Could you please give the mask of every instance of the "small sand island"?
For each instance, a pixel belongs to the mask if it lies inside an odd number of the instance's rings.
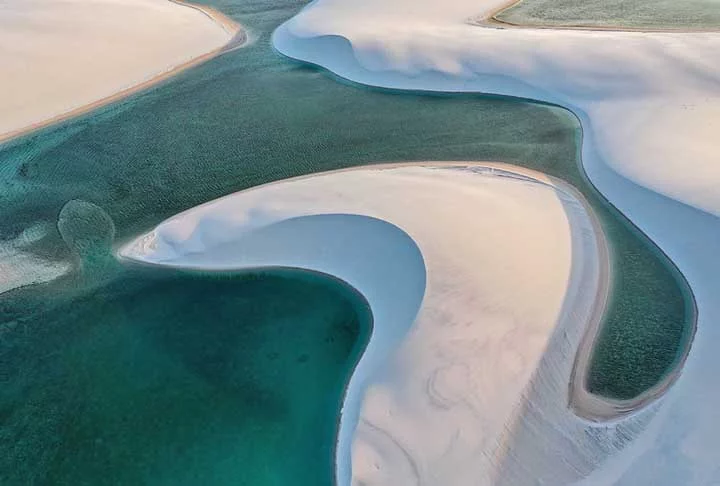
[[[11,3],[0,8],[0,45],[4,45],[1,57],[3,75],[0,84],[0,142],[37,128],[86,112],[129,95],[245,42],[247,36],[241,26],[212,8],[177,0],[105,0],[94,2],[71,0],[29,0]]]

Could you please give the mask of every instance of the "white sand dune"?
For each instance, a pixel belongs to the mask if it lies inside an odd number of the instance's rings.
[[[583,123],[583,165],[591,180],[606,197],[646,233],[666,252],[686,277],[695,295],[699,314],[695,342],[680,380],[656,407],[621,422],[599,426],[585,424],[561,409],[553,420],[527,409],[517,422],[517,440],[508,445],[507,466],[492,484],[606,484],[667,486],[720,484],[717,458],[720,453],[720,389],[708,385],[720,363],[715,343],[720,342],[720,300],[716,298],[720,285],[720,261],[717,257],[717,243],[720,239],[720,152],[716,135],[720,116],[720,33],[636,32],[561,30],[526,28],[500,29],[470,23],[495,11],[505,0],[452,0],[444,3],[431,0],[370,0],[360,3],[347,0],[317,0],[273,33],[276,49],[291,57],[321,65],[341,76],[368,85],[404,89],[477,92],[511,95],[553,102],[569,108]],[[623,454],[613,454],[612,445],[623,444]],[[606,467],[598,467],[604,455]]]
[[[286,180],[237,193],[177,215],[121,249],[120,256],[152,264],[187,267],[234,269],[282,265],[319,271],[341,278],[366,296],[375,320],[372,337],[350,381],[344,403],[337,450],[338,484],[359,484],[489,484],[497,472],[517,416],[527,405],[524,398],[548,345],[559,345],[565,358],[554,362],[551,374],[560,385],[544,395],[548,406],[565,409],[574,356],[586,324],[603,312],[608,262],[603,238],[573,189],[537,173],[500,164],[460,163],[427,163],[371,166]]]
[[[0,141],[72,114],[84,108],[93,108],[100,102],[111,102],[118,93],[128,94],[191,62],[201,60],[229,44],[240,27],[216,12],[202,10],[164,0],[8,0],[0,3],[0,63],[3,75],[0,79]]]
[[[715,138],[720,117],[720,33],[656,33],[597,31],[556,31],[545,29],[496,29],[466,23],[483,8],[483,2],[464,0],[444,2],[397,0],[389,2],[370,1],[359,4],[346,0],[316,0],[297,16],[281,26],[274,34],[274,45],[288,56],[319,64],[340,75],[365,84],[395,88],[498,93],[540,99],[570,107],[584,122],[584,128],[594,134],[593,149],[602,151],[603,163],[634,183],[710,213],[720,216],[720,192],[713,189],[720,177]],[[500,0],[485,0],[485,11],[490,13]],[[688,170],[687,160],[692,159],[692,170]],[[593,160],[585,161],[591,171]]]

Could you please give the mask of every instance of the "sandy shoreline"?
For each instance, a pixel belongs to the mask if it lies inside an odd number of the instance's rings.
[[[694,296],[689,296],[692,302],[693,326],[673,369],[657,384],[630,400],[622,400],[603,397],[590,393],[586,387],[586,379],[593,350],[602,330],[601,326],[604,308],[607,303],[609,292],[607,274],[602,280],[604,284],[604,297],[599,296],[596,302],[602,302],[602,306],[594,313],[577,353],[571,378],[569,403],[571,407],[579,416],[589,420],[599,422],[616,420],[640,409],[662,396],[679,377],[689,354],[697,327],[697,307]],[[529,29],[565,30],[655,33],[705,33],[718,32],[718,29],[700,28],[663,28],[571,25],[548,25],[529,23],[518,24],[497,18],[504,12],[524,0],[510,0],[505,3],[469,21],[474,25],[490,27]],[[609,250],[605,241],[599,246],[604,258],[609,260]],[[592,219],[599,234],[602,234],[599,222],[593,215]]]
[[[483,28],[467,23],[509,4],[503,0],[456,0],[448,4],[405,0],[373,1],[361,8],[346,0],[317,0],[273,32],[273,43],[277,50],[291,58],[323,67],[341,78],[369,86],[399,90],[495,94],[538,100],[569,109],[578,119],[582,129],[581,161],[588,178],[603,196],[655,244],[677,268],[691,292],[686,305],[691,309],[693,296],[697,312],[691,353],[688,340],[676,368],[629,413],[622,402],[601,410],[578,395],[585,362],[577,362],[574,379],[561,382],[539,375],[513,428],[513,438],[506,439],[500,472],[486,484],[509,486],[543,483],[568,486],[605,484],[666,486],[708,484],[720,481],[715,454],[720,425],[715,419],[720,393],[708,387],[709,371],[718,368],[715,344],[720,338],[720,329],[713,324],[720,316],[720,304],[715,297],[720,286],[720,269],[715,242],[720,238],[720,201],[716,135],[720,102],[718,96],[720,37],[716,32],[660,32],[540,28],[504,28],[500,24]],[[547,413],[546,387],[565,388],[565,402],[553,404],[552,413]],[[567,404],[568,382],[574,382],[573,401],[591,410],[587,418]],[[560,335],[554,347],[557,359],[564,360],[571,351]],[[583,345],[587,349],[595,336],[589,331]],[[551,358],[545,365],[546,370],[555,370],[557,365]],[[617,419],[603,420],[608,411]]]
[[[596,302],[601,303],[593,314],[592,318],[578,348],[569,385],[569,405],[578,416],[594,422],[606,422],[620,419],[641,409],[662,397],[681,375],[684,366],[690,352],[697,329],[697,306],[693,294],[689,296],[692,305],[691,310],[692,329],[688,338],[683,344],[682,350],[678,353],[677,362],[662,380],[632,399],[623,400],[600,396],[589,392],[586,386],[587,373],[595,346],[602,332],[602,321],[610,290],[609,284],[611,280],[607,274],[601,279],[604,288],[600,291],[605,295],[599,295]],[[609,249],[604,240],[599,246],[604,259],[610,260]],[[596,217],[592,216],[593,223],[602,231]]]
[[[491,459],[497,441],[507,433],[503,424],[513,422],[513,409],[522,404],[524,391],[545,349],[545,342],[563,325],[571,335],[578,335],[587,312],[603,307],[592,301],[608,286],[600,281],[607,273],[595,272],[610,262],[600,262],[594,227],[587,218],[586,207],[567,184],[537,172],[500,163],[431,162],[370,165],[299,177],[255,187],[190,209],[163,222],[153,231],[121,247],[119,257],[153,264],[206,269],[235,269],[268,266],[287,266],[323,272],[339,278],[363,294],[371,307],[374,325],[369,343],[348,384],[340,422],[337,451],[338,483],[349,484],[351,461],[353,477],[367,479],[375,474],[371,458],[380,453],[395,483],[412,480],[406,457],[424,457],[441,469],[480,446]],[[466,477],[489,474],[492,465],[471,460],[454,476],[464,485]],[[568,276],[597,292],[566,294]],[[433,444],[455,443],[457,433],[465,437],[449,456],[436,451]],[[365,215],[396,226],[410,237],[394,236],[393,228],[363,221]],[[327,212],[331,226],[297,226]],[[396,292],[422,284],[424,291],[401,297]],[[555,400],[567,403],[567,386],[556,393]],[[412,264],[412,243],[420,249],[421,260]],[[422,424],[434,422],[442,429],[426,432]],[[573,359],[562,365],[569,378]],[[294,228],[291,233],[277,233],[283,225]],[[418,204],[428,208],[423,215],[415,211]],[[507,231],[517,232],[517,238],[506,240]],[[504,372],[486,373],[496,365]],[[404,318],[390,317],[396,308]],[[398,261],[407,261],[407,265],[397,269]],[[348,241],[327,243],[339,237]],[[394,437],[392,446],[385,438]]]
[[[696,317],[692,318],[693,324],[691,335],[679,353],[677,363],[662,380],[633,399],[621,400],[601,396],[590,393],[586,387],[587,376],[593,351],[602,331],[602,322],[609,299],[611,288],[610,284],[612,272],[610,250],[600,222],[585,198],[577,189],[561,180],[534,170],[500,163],[482,162],[482,167],[495,168],[534,178],[547,183],[569,194],[583,205],[593,227],[600,261],[607,263],[597,266],[600,273],[591,314],[589,319],[583,323],[586,328],[575,355],[569,387],[568,404],[579,417],[595,422],[604,422],[617,420],[642,408],[661,397],[679,377],[689,353],[696,330]],[[399,164],[385,164],[390,167],[409,165],[406,163]],[[692,296],[693,303],[692,310],[693,315],[698,313]]]
[[[21,128],[4,133],[0,133],[0,144],[49,126],[90,112],[96,109],[115,102],[156,85],[178,74],[183,71],[199,65],[227,52],[242,46],[247,42],[247,34],[244,28],[236,22],[215,9],[205,6],[197,5],[181,0],[169,0],[170,2],[182,7],[194,9],[210,19],[224,30],[230,38],[224,45],[173,67],[147,80],[124,89],[93,102],[83,105],[47,119]]]

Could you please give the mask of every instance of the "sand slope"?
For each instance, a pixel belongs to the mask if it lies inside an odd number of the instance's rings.
[[[698,327],[693,348],[680,379],[659,404],[623,421],[602,426],[587,425],[561,408],[553,419],[529,406],[517,420],[515,441],[508,445],[505,466],[492,484],[566,484],[691,485],[720,484],[720,472],[717,468],[720,392],[709,386],[711,372],[720,366],[714,344],[720,339],[720,302],[716,297],[720,284],[720,261],[717,257],[717,243],[720,239],[720,169],[716,128],[720,114],[720,33],[655,33],[518,28],[506,29],[477,24],[504,4],[504,0],[433,2],[404,0],[356,2],[345,0],[317,0],[274,32],[275,47],[288,56],[321,65],[346,78],[369,85],[406,89],[484,92],[539,99],[566,106],[577,115],[583,126],[583,167],[600,191],[663,249],[683,273],[695,294],[698,310]],[[541,400],[544,383],[539,379],[536,400]],[[613,446],[623,447],[623,454],[612,454]]]
[[[3,75],[0,80],[0,141],[27,128],[93,103],[140,84],[225,45],[236,35],[225,25],[214,20],[197,9],[164,0],[10,0],[0,5],[0,61]]]
[[[603,240],[572,188],[531,171],[501,165],[461,163],[429,163],[367,167],[287,180],[237,193],[177,215],[120,250],[123,257],[160,265],[225,269],[282,265],[324,272],[343,279],[362,293],[370,304],[374,321],[373,336],[350,381],[341,417],[337,455],[339,484],[488,484],[502,462],[517,414],[527,405],[525,395],[536,375],[547,346],[557,343],[565,352],[544,375],[561,385],[546,394],[543,410],[565,406],[575,353],[586,324],[604,305],[602,271],[609,263],[598,250]]]

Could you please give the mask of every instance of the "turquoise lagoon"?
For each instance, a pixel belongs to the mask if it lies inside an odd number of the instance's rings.
[[[331,484],[336,421],[343,389],[372,326],[363,299],[330,277],[290,270],[269,270],[239,274],[171,271],[120,264],[109,256],[110,240],[125,241],[176,213],[219,196],[273,180],[325,170],[386,161],[433,160],[498,160],[529,167],[563,179],[580,189],[599,215],[612,244],[614,267],[613,297],[587,383],[594,392],[618,398],[634,397],[666,376],[688,339],[693,307],[685,282],[664,256],[596,193],[579,168],[580,127],[573,115],[556,107],[513,99],[467,95],[433,95],[374,90],[339,82],[319,69],[288,61],[273,51],[269,40],[272,30],[302,7],[300,1],[221,1],[211,3],[249,27],[256,42],[180,75],[166,83],[93,113],[0,146],[0,239],[10,240],[38,222],[54,228],[64,206],[59,227],[34,243],[30,250],[44,260],[76,262],[75,271],[61,280],[0,293],[0,485],[54,484],[189,484],[308,485]]]

